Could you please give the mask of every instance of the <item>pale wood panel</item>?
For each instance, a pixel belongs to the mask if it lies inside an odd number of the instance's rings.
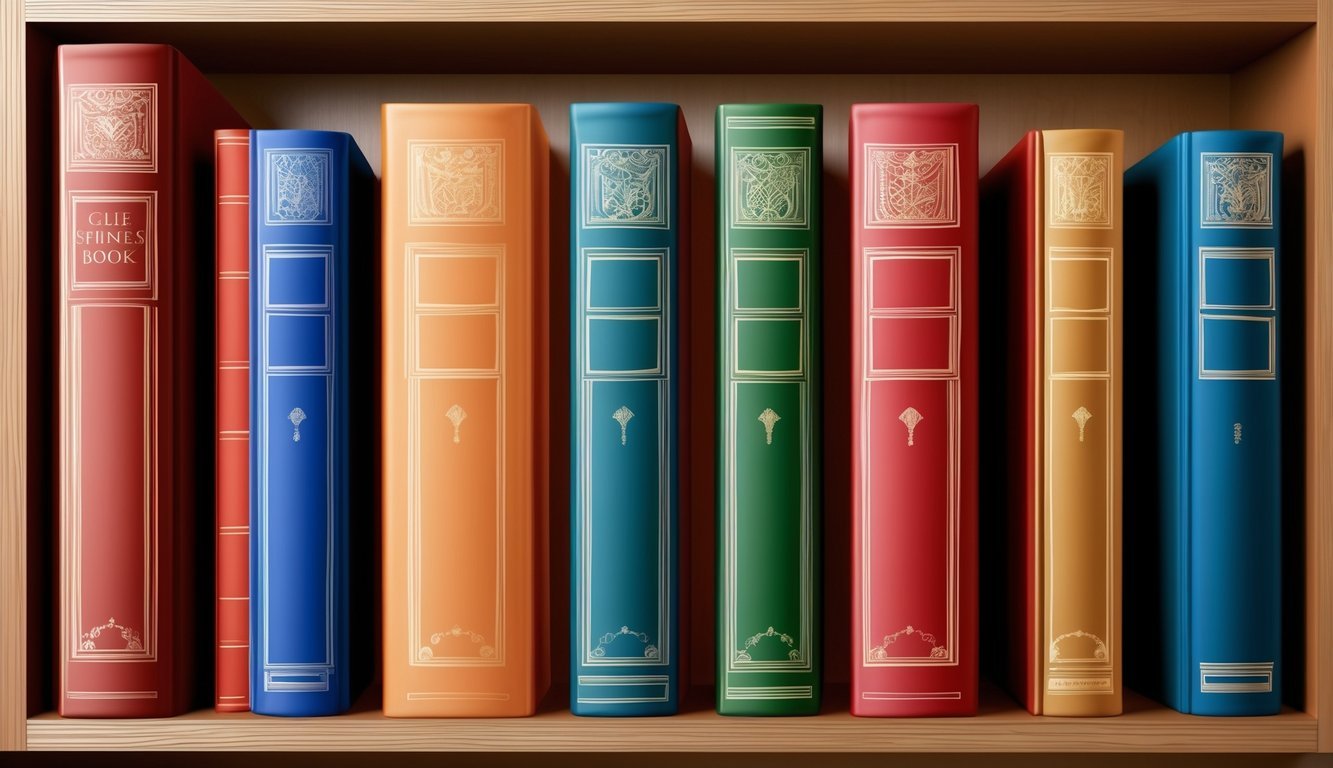
[[[1317,373],[1312,388],[1316,393],[1314,431],[1317,441],[1307,462],[1317,476],[1311,490],[1316,515],[1318,600],[1314,613],[1318,616],[1318,638],[1323,641],[1314,682],[1319,690],[1314,713],[1320,713],[1318,747],[1323,752],[1333,752],[1333,264],[1328,263],[1333,257],[1333,0],[1319,0],[1316,63],[1317,138],[1314,167],[1317,183],[1312,205],[1318,216],[1314,241],[1317,267],[1312,276],[1316,313],[1310,323],[1314,329],[1315,347],[1308,364]]]
[[[1290,711],[1266,718],[1196,718],[1157,707],[1137,696],[1126,696],[1126,714],[1116,718],[1036,718],[1014,707],[1013,701],[992,689],[984,692],[980,715],[971,718],[876,719],[851,717],[844,707],[809,718],[729,718],[698,708],[670,718],[578,718],[561,709],[519,719],[389,719],[372,710],[335,718],[267,718],[250,714],[222,715],[207,710],[172,719],[127,721],[65,720],[49,714],[29,720],[29,749],[251,750],[362,751],[390,750],[738,753],[742,752],[854,753],[861,752],[1306,752],[1315,748],[1316,723],[1308,714]]]
[[[221,21],[239,18],[252,21],[493,21],[575,21],[613,18],[635,21],[923,21],[1311,21],[1315,20],[1315,0],[1216,0],[1185,2],[1174,0],[1104,0],[1094,3],[1083,0],[893,0],[683,0],[627,3],[620,0],[489,0],[286,0],[218,0],[209,3],[196,0],[25,0],[28,20],[33,21]]]
[[[455,21],[348,23],[146,22],[110,24],[95,21],[43,23],[41,29],[59,43],[164,41],[179,47],[202,71],[221,73],[361,74],[504,73],[680,74],[943,73],[1228,73],[1267,53],[1310,25],[1306,21],[1204,22],[1089,21],[995,22],[788,21],[638,22],[611,16],[593,22]]]
[[[27,540],[26,461],[26,372],[27,295],[25,236],[25,170],[24,31],[21,6],[15,3],[0,4],[0,749],[21,749],[25,743],[26,683],[26,548]]]
[[[1304,440],[1284,440],[1284,491],[1289,497],[1284,505],[1285,555],[1302,558],[1293,568],[1284,568],[1284,578],[1302,581],[1283,590],[1286,595],[1303,595],[1303,600],[1284,603],[1283,611],[1301,611],[1298,622],[1284,621],[1284,630],[1302,629],[1301,643],[1284,642],[1284,654],[1302,652],[1303,658],[1286,658],[1287,665],[1304,663],[1304,709],[1313,714],[1330,710],[1319,707],[1320,672],[1327,669],[1332,648],[1326,626],[1321,629],[1321,608],[1331,588],[1321,576],[1321,530],[1329,518],[1329,499],[1321,494],[1320,482],[1326,482],[1327,465],[1320,460],[1320,445],[1327,440],[1326,422],[1318,420],[1329,393],[1322,388],[1328,380],[1320,355],[1321,327],[1326,327],[1330,314],[1329,295],[1320,296],[1321,276],[1326,276],[1328,252],[1318,247],[1318,227],[1328,221],[1328,212],[1317,205],[1321,177],[1316,164],[1320,145],[1316,109],[1317,53],[1317,33],[1313,28],[1280,49],[1235,74],[1232,81],[1232,128],[1279,131],[1284,133],[1283,301],[1296,300],[1283,308],[1283,376],[1301,380],[1284,379],[1284,429]]]

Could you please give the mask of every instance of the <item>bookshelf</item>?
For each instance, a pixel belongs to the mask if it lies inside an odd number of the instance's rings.
[[[94,0],[0,1],[0,450],[0,749],[353,750],[732,752],[1333,752],[1333,292],[1333,0],[1215,0],[1190,4],[1166,0],[829,0],[680,0],[646,3],[438,0],[259,0],[98,2]],[[295,720],[217,714],[208,709],[166,720],[63,720],[52,714],[52,377],[53,275],[51,159],[53,49],[60,42],[171,42],[191,58],[257,127],[324,128],[351,131],[378,172],[380,101],[529,101],[539,106],[553,146],[553,359],[567,359],[566,306],[559,300],[568,185],[567,104],[582,100],[668,100],[683,105],[694,143],[695,323],[712,324],[712,108],[723,101],[811,101],[825,104],[826,306],[835,307],[848,282],[847,221],[847,107],[855,101],[956,100],[980,103],[983,173],[1030,127],[1124,127],[1128,165],[1177,131],[1218,127],[1277,129],[1286,132],[1285,379],[1289,463],[1284,531],[1286,711],[1270,718],[1215,719],[1185,716],[1129,692],[1123,717],[1102,719],[1034,718],[984,680],[981,712],[976,718],[898,721],[856,719],[847,713],[848,650],[836,641],[848,618],[848,576],[837,567],[847,546],[845,454],[836,419],[826,415],[826,675],[830,682],[824,712],[813,718],[725,719],[711,712],[712,526],[711,449],[691,450],[693,473],[706,479],[690,490],[694,558],[690,648],[696,696],[678,717],[628,720],[572,718],[563,704],[567,618],[562,464],[553,465],[553,638],[556,686],[536,718],[511,720],[394,720],[382,717],[373,689],[345,717]],[[700,376],[688,384],[698,420],[711,425],[711,340],[702,338],[690,350]],[[846,335],[830,315],[825,340],[828,391],[846,386]],[[566,396],[557,368],[551,399]],[[552,434],[568,427],[554,412]]]

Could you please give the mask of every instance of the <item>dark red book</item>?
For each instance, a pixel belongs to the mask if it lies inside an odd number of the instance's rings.
[[[978,682],[977,562],[978,240],[977,177],[978,109],[970,104],[856,104],[850,119],[852,294],[851,456],[852,460],[852,714],[863,716],[930,716],[975,714]]]
[[[246,125],[209,84],[177,51],[165,45],[77,45],[58,48],[59,317],[59,712],[66,717],[150,717],[176,715],[190,706],[194,672],[194,516],[212,502],[198,493],[196,471],[212,420],[207,382],[196,371],[212,362],[210,346],[197,328],[211,316],[211,291],[200,290],[212,267],[212,216],[196,214],[210,198],[214,129]]]
[[[215,708],[223,713],[250,710],[249,688],[249,330],[248,314],[250,238],[249,225],[250,133],[248,129],[216,130],[216,263],[215,310],[216,406],[215,491],[216,507]]]

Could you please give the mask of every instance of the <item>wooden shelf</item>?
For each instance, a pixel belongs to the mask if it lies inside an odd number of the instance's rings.
[[[1317,747],[1316,720],[1305,713],[1288,710],[1277,716],[1258,718],[1206,718],[1178,714],[1132,694],[1126,697],[1126,714],[1116,718],[1054,718],[1030,716],[1001,692],[987,688],[977,718],[895,719],[854,718],[846,711],[846,689],[828,691],[827,699],[843,703],[812,718],[732,718],[716,715],[707,696],[696,696],[682,714],[665,718],[580,718],[563,709],[541,711],[535,717],[518,719],[393,719],[365,706],[337,718],[276,718],[247,714],[219,714],[207,709],[177,718],[139,721],[66,720],[49,713],[27,721],[29,750],[162,750],[351,751],[436,750],[479,752],[535,751],[720,753],[725,752],[1017,752],[1311,752]]]
[[[1333,261],[1333,0],[1104,0],[677,0],[626,4],[600,0],[126,0],[0,0],[0,455],[0,749],[373,750],[753,753],[996,752],[1333,752]],[[846,711],[847,649],[833,642],[826,649],[827,710],[812,718],[722,718],[712,712],[712,485],[692,489],[692,657],[697,694],[681,716],[627,720],[572,717],[558,688],[536,718],[496,720],[403,720],[382,717],[373,690],[347,716],[292,720],[201,711],[164,720],[64,720],[52,714],[52,512],[52,324],[52,56],[57,43],[132,41],[171,42],[192,59],[255,126],[348,130],[378,168],[380,101],[522,101],[537,104],[552,140],[553,258],[563,258],[569,102],[662,99],[682,104],[694,143],[695,322],[712,322],[713,108],[727,101],[809,101],[825,104],[825,303],[836,308],[848,283],[847,236],[847,107],[858,101],[959,100],[980,104],[982,172],[1030,128],[1124,127],[1129,163],[1178,131],[1223,127],[1283,130],[1287,134],[1285,266],[1284,396],[1291,409],[1287,487],[1284,679],[1291,709],[1266,718],[1204,718],[1182,715],[1130,692],[1122,717],[1101,719],[1032,718],[1001,691],[985,685],[977,718],[891,721],[853,718]],[[833,420],[825,441],[825,634],[836,638],[848,622],[848,574],[838,567],[849,544],[847,454]],[[553,655],[557,685],[567,673],[566,541],[553,541]],[[693,343],[691,397],[711,405],[711,339]],[[824,343],[829,391],[844,391],[846,340],[831,322]],[[566,307],[557,299],[552,305],[553,359],[561,358]],[[691,451],[691,474],[711,479],[711,449]],[[554,500],[567,491],[559,459],[552,469]],[[566,394],[559,367],[553,370],[553,400]],[[551,529],[566,530],[563,507],[555,504]],[[552,433],[567,428],[553,412]],[[695,414],[707,425],[712,405]]]

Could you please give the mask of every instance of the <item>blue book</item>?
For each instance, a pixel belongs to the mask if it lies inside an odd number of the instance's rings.
[[[676,713],[681,692],[681,609],[679,489],[680,271],[683,249],[688,246],[690,143],[679,108],[674,104],[610,103],[571,105],[571,681],[570,708],[575,715],[632,716]]]
[[[1179,711],[1203,715],[1259,715],[1279,712],[1281,667],[1279,336],[1280,189],[1283,137],[1279,132],[1209,131],[1180,134],[1125,172],[1126,304],[1126,540],[1142,548],[1136,556],[1128,546],[1125,632],[1131,681]]]
[[[373,209],[353,207],[352,196],[364,194],[372,177],[368,164],[349,134],[323,131],[259,130],[251,133],[251,387],[251,694],[254,713],[295,716],[333,715],[349,708],[349,547],[350,467],[349,270],[356,264],[364,279],[374,273],[370,251],[363,252],[361,229],[369,225]]]

